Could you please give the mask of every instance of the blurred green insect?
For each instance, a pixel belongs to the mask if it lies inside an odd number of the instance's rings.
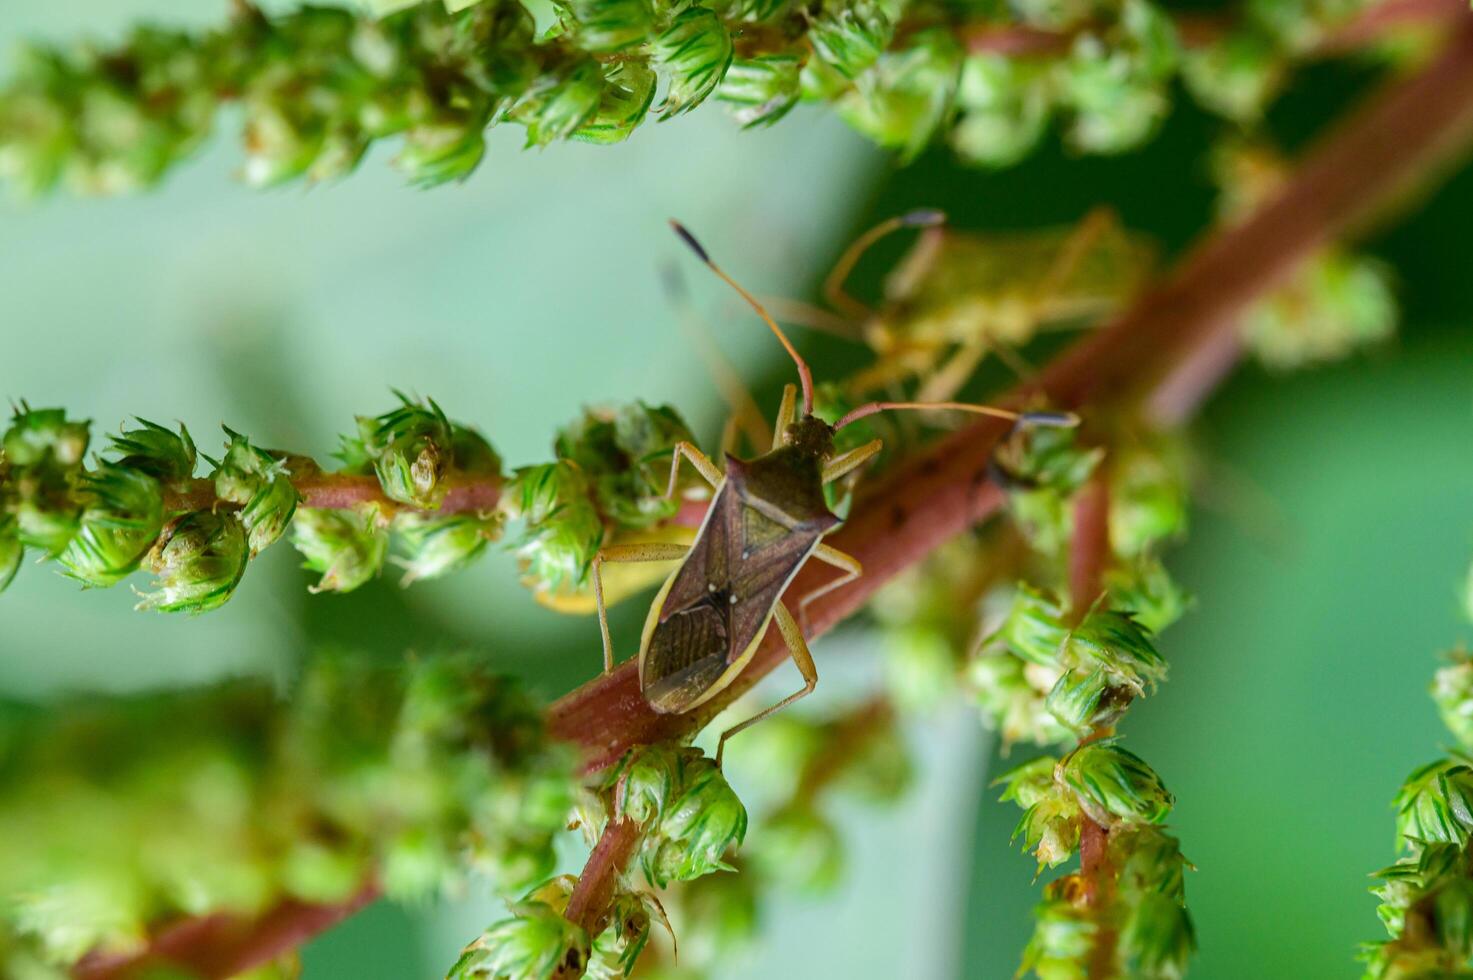
[[[869,345],[877,362],[850,379],[850,393],[860,396],[918,380],[917,400],[942,401],[955,397],[990,351],[1021,373],[1031,373],[1016,351],[1042,330],[1075,326],[1117,310],[1143,285],[1155,262],[1155,247],[1144,237],[1125,230],[1110,210],[1098,207],[1074,226],[1015,232],[962,233],[944,227],[945,215],[933,209],[916,210],[888,219],[861,235],[843,254],[825,280],[823,292],[831,310],[785,301],[773,302],[780,317]],[[862,255],[879,240],[904,228],[924,228],[920,238],[886,280],[884,303],[874,311],[845,292],[844,284]]]
[[[814,385],[809,367],[758,300],[718,267],[690,233],[673,221],[676,232],[701,260],[755,309],[794,360],[801,384],[801,412],[794,387],[787,385],[777,416],[771,450],[747,462],[728,454],[724,471],[688,441],[676,443],[666,495],[673,495],[683,456],[714,489],[712,499],[693,545],[647,543],[604,546],[593,560],[592,570],[607,672],[613,669],[614,658],[605,609],[602,575],[604,563],[681,562],[655,597],[644,626],[638,657],[641,693],[656,712],[675,715],[698,708],[726,688],[747,665],[774,619],[805,684],[802,689],[722,733],[716,755],[718,765],[727,739],[814,690],[818,675],[805,641],[807,608],[814,600],[857,579],[863,570],[855,558],[821,542],[841,521],[827,506],[823,487],[857,468],[883,448],[878,438],[846,452],[836,451],[834,434],[860,419],[888,409],[952,409],[994,416],[1025,424],[1071,426],[1079,421],[1073,415],[1058,413],[1017,413],[987,406],[953,403],[871,402],[850,410],[832,426],[814,415]],[[797,621],[782,601],[783,593],[810,557],[839,568],[842,574],[800,597]]]

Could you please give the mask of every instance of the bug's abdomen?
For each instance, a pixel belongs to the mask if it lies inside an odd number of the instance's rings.
[[[729,635],[727,610],[712,602],[706,601],[670,615],[654,629],[645,652],[641,677],[644,697],[660,713],[678,713],[688,709],[694,701],[707,691],[728,666]]]

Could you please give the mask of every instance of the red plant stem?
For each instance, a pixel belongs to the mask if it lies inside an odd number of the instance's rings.
[[[641,829],[635,821],[620,818],[609,823],[593,849],[570,898],[564,916],[584,929],[591,939],[601,931],[617,889],[618,881],[636,851],[641,839]]]
[[[1401,196],[1411,181],[1449,163],[1473,135],[1473,18],[1465,15],[1440,55],[1417,74],[1394,80],[1317,142],[1282,190],[1242,223],[1209,235],[1183,258],[1171,275],[1108,326],[1071,346],[1032,383],[1014,390],[1002,403],[1015,406],[1039,392],[1060,408],[1141,403],[1155,391],[1170,392],[1174,406],[1195,405],[1220,378],[1221,370],[1201,371],[1198,360],[1234,335],[1238,317],[1251,303],[1287,280],[1304,260],[1364,216]],[[962,430],[901,467],[856,503],[852,517],[828,541],[861,561],[864,576],[809,605],[810,636],[818,636],[855,611],[888,579],[920,561],[941,543],[996,511],[1003,497],[987,480],[987,462],[1007,426],[988,418]],[[770,635],[744,673],[699,712],[684,716],[656,714],[641,695],[632,661],[561,698],[548,711],[553,735],[582,747],[590,771],[612,764],[631,746],[690,735],[787,658],[781,639]],[[824,566],[809,562],[788,594],[806,595],[832,576]]]
[[[305,507],[341,509],[368,503],[376,503],[388,511],[411,509],[386,497],[376,476],[312,471],[292,479]],[[447,479],[448,489],[437,514],[489,511],[497,507],[504,480],[499,474],[477,475],[452,473]],[[171,511],[210,509],[218,503],[213,482],[207,479],[196,479],[183,486],[172,488],[166,499],[166,508]]]
[[[1068,348],[1034,383],[1011,392],[1012,405],[1041,392],[1063,409],[1143,400],[1154,392],[1174,391],[1173,405],[1194,406],[1216,383],[1222,372],[1192,368],[1205,349],[1224,346],[1244,308],[1291,276],[1302,261],[1364,216],[1397,199],[1412,181],[1450,163],[1473,135],[1473,19],[1464,14],[1441,54],[1416,75],[1393,81],[1320,140],[1282,190],[1243,223],[1208,236],[1181,260],[1172,275],[1107,327]],[[859,501],[852,519],[832,537],[832,544],[857,556],[866,570],[861,578],[810,606],[811,635],[819,635],[859,608],[880,585],[922,559],[942,542],[993,513],[1001,503],[1001,493],[987,482],[987,462],[1006,425],[990,418],[965,428],[902,467]],[[775,637],[764,644],[746,671],[702,713],[685,716],[656,715],[641,696],[632,662],[556,701],[547,714],[553,736],[581,747],[590,771],[610,764],[631,746],[688,735],[781,663],[786,653]],[[326,924],[321,906],[302,911],[289,903],[227,939],[206,935],[201,951],[180,942],[175,959],[229,963],[240,971],[280,954],[281,922],[299,918],[306,924],[289,932],[300,939]],[[794,583],[794,596],[812,590],[829,574],[812,562]],[[179,930],[209,930],[195,923],[181,923],[161,931],[157,942]]]
[[[1069,575],[1072,619],[1076,622],[1081,620],[1104,591],[1104,577],[1112,558],[1109,522],[1109,486],[1105,468],[1109,464],[1107,459],[1076,496],[1073,512],[1073,532],[1069,555]]]
[[[330,928],[379,896],[378,886],[369,884],[344,904],[319,904],[285,901],[258,920],[222,914],[181,921],[158,932],[143,955],[119,954],[90,954],[72,968],[72,975],[80,980],[122,980],[144,974],[148,969],[166,966],[182,968],[204,980],[224,980],[280,957],[314,936]]]

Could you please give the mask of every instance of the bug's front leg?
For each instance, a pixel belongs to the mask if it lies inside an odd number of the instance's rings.
[[[799,618],[803,634],[807,635],[809,628],[807,611],[810,604],[825,595],[854,581],[862,575],[862,564],[851,555],[829,546],[820,544],[813,553],[812,557],[839,569],[844,573],[804,595],[799,601]]]
[[[841,478],[863,464],[883,449],[883,441],[877,439],[837,456],[824,463],[822,470],[822,481],[825,485]]]
[[[719,487],[724,479],[724,475],[714,462],[691,443],[682,440],[674,445],[669,480],[665,494],[665,499],[673,499],[676,491],[680,464],[682,458],[688,459],[701,476],[714,488]]]
[[[813,691],[817,683],[817,671],[802,632],[785,606],[780,600],[774,608],[774,617],[784,641],[794,662],[804,679],[804,687],[798,691],[740,723],[724,731],[719,738],[715,761],[718,769],[721,765],[725,743],[734,735],[754,725]]]
[[[605,562],[624,563],[659,562],[683,559],[690,547],[684,544],[653,542],[643,543],[615,544],[601,549],[594,557],[591,567],[596,605],[604,653],[604,674],[612,672],[614,664],[614,657],[605,604],[601,567]]]

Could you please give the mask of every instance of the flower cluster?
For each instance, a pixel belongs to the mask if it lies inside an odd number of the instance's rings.
[[[1085,977],[1100,967],[1099,947],[1106,942],[1108,975],[1158,980],[1173,980],[1183,975],[1194,946],[1193,926],[1186,908],[1183,875],[1186,865],[1176,840],[1159,827],[1174,802],[1154,770],[1112,738],[1088,742],[1061,758],[1040,757],[1001,776],[1005,799],[1015,801],[1025,811],[1014,834],[1036,855],[1040,868],[1058,866],[1080,852],[1085,820],[1104,831],[1105,841],[1098,867],[1057,878],[1046,887],[1033,937],[1023,957],[1023,968],[1043,977]],[[1108,880],[1099,880],[1099,866],[1110,869]]]
[[[1388,266],[1374,259],[1355,254],[1335,244],[1319,251],[1286,284],[1256,303],[1244,320],[1241,332],[1246,345],[1261,362],[1274,369],[1294,369],[1339,359],[1360,348],[1387,340],[1395,331],[1398,313]],[[1240,141],[1225,141],[1216,148],[1211,164],[1221,190],[1220,209],[1223,219],[1230,222],[1245,216],[1280,187],[1288,174],[1288,165],[1266,146]]]
[[[1150,136],[1168,109],[1171,81],[1182,74],[1204,103],[1239,120],[1258,114],[1292,64],[1362,5],[1361,0],[1251,5],[1241,25],[1188,54],[1171,19],[1151,0],[1108,0],[959,7],[936,0],[828,0],[806,7],[783,0],[556,0],[546,23],[512,0],[385,1],[376,16],[316,5],[271,18],[242,2],[229,24],[199,33],[142,26],[118,46],[30,47],[0,98],[0,173],[24,192],[41,193],[61,183],[81,193],[123,193],[153,184],[206,140],[222,103],[238,100],[244,108],[245,179],[261,187],[299,178],[328,180],[353,170],[374,140],[402,137],[396,164],[416,184],[431,185],[466,177],[484,158],[486,129],[508,121],[524,127],[529,146],[568,138],[607,144],[625,139],[651,114],[670,120],[712,97],[728,104],[742,126],[770,125],[801,101],[823,101],[873,140],[912,156],[945,131],[962,158],[985,165],[1010,165],[1031,151],[1056,117],[1072,147],[1107,154],[1131,148]],[[1006,41],[1010,33],[1048,41],[1019,58]]]
[[[1402,853],[1394,864],[1376,873],[1378,883],[1372,890],[1381,901],[1377,911],[1390,938],[1363,946],[1362,957],[1367,964],[1367,977],[1376,980],[1408,980],[1413,977],[1462,975],[1473,967],[1473,859],[1469,856],[1473,835],[1473,733],[1468,726],[1473,714],[1473,659],[1459,649],[1436,675],[1431,691],[1441,716],[1460,747],[1444,758],[1419,767],[1407,777],[1395,800],[1398,845]]]
[[[88,467],[89,422],[71,420],[59,409],[18,408],[0,446],[0,590],[11,582],[27,548],[56,561],[64,573],[91,588],[115,585],[140,568],[157,576],[151,589],[140,593],[139,609],[200,613],[220,607],[235,593],[250,560],[286,534],[318,579],[312,591],[350,592],[377,577],[389,560],[403,567],[405,584],[450,574],[471,564],[502,534],[508,519],[520,519],[525,529],[519,548],[529,583],[544,600],[561,608],[593,608],[586,570],[604,540],[652,539],[684,533],[667,525],[681,500],[665,497],[674,443],[693,438],[674,410],[637,403],[614,412],[591,411],[557,436],[555,463],[520,470],[503,485],[500,459],[489,443],[471,428],[449,420],[435,402],[400,397],[399,406],[379,416],[359,418],[356,435],[342,439],[341,468],[328,474],[307,457],[263,450],[227,426],[225,451],[218,461],[198,453],[187,429],[176,432],[143,420],[111,437],[108,455]],[[609,601],[616,601],[644,583],[637,575],[614,578]],[[213,467],[206,478],[194,476],[200,457]],[[689,476],[676,483],[677,492],[688,488]]]
[[[571,757],[548,743],[537,707],[477,658],[451,654],[389,663],[349,654],[325,654],[315,658],[284,701],[263,682],[238,680],[203,689],[9,714],[2,722],[6,778],[0,791],[0,894],[4,894],[3,942],[46,964],[68,965],[89,952],[126,955],[137,951],[153,930],[175,918],[221,913],[255,917],[287,898],[310,902],[344,902],[375,880],[390,896],[413,899],[463,887],[469,869],[506,891],[520,889],[551,871],[554,837],[566,823],[575,787]]]

